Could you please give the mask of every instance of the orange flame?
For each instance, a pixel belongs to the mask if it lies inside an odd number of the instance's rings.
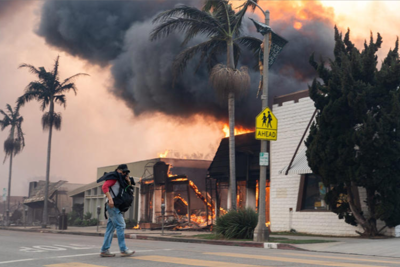
[[[137,225],[132,228],[134,229],[140,229],[140,227],[138,223]]]
[[[179,195],[178,195],[174,197],[174,199],[178,199],[182,201],[186,206],[188,206],[188,202],[183,198]]]
[[[239,135],[247,133],[253,132],[253,130],[244,128],[240,126],[239,127],[235,127],[234,132],[234,136]],[[229,137],[230,135],[229,126],[228,124],[224,124],[222,131],[225,133],[225,137]]]
[[[163,153],[158,153],[158,157],[161,158],[166,158],[169,152],[169,150],[167,150]]]
[[[256,211],[258,211],[259,199],[259,184],[257,179],[256,184]]]
[[[172,182],[177,182],[182,181],[186,181],[189,179],[185,178],[176,178],[178,179],[173,179],[169,181]]]
[[[294,23],[293,27],[298,30],[300,30],[302,27],[302,23],[297,21],[295,22]]]
[[[269,220],[268,222],[265,223],[266,227],[270,227],[271,224]]]

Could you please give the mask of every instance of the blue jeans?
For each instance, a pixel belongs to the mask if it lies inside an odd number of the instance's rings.
[[[120,248],[121,253],[127,250],[127,248],[125,242],[124,230],[126,226],[125,221],[122,214],[119,210],[118,208],[114,207],[115,208],[111,208],[106,204],[109,219],[108,220],[106,231],[104,236],[104,240],[103,245],[101,249],[101,252],[103,252],[109,249],[110,249],[114,233],[115,228],[117,232],[118,243]]]

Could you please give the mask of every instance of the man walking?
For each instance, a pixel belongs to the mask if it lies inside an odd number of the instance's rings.
[[[124,231],[126,226],[125,221],[123,215],[119,209],[115,207],[113,198],[115,198],[120,190],[120,186],[123,186],[126,183],[129,185],[135,184],[134,183],[133,179],[129,178],[129,170],[126,164],[122,164],[113,172],[107,173],[96,182],[106,181],[105,182],[102,187],[103,192],[106,194],[107,199],[105,207],[108,214],[108,221],[106,231],[104,237],[104,241],[101,250],[100,257],[112,257],[116,256],[109,251],[112,241],[115,229],[117,233],[118,242],[121,253],[121,257],[127,257],[132,255],[136,252],[131,250],[126,247],[125,240]],[[124,184],[121,185],[121,180]],[[112,194],[110,194],[110,189]]]

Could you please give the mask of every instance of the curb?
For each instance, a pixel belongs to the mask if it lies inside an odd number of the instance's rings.
[[[188,243],[206,244],[213,245],[238,246],[245,247],[251,247],[269,249],[299,250],[308,251],[289,244],[275,243],[252,242],[246,241],[236,241],[214,240],[208,240],[189,238],[164,237],[162,236],[154,236],[135,234],[125,234],[125,238],[128,239],[151,240],[158,241],[181,242]],[[0,227],[0,230],[5,230],[27,232],[47,233],[58,234],[82,235],[87,236],[104,236],[104,233],[77,232],[73,232],[71,231],[67,232],[63,230],[39,229],[16,229],[4,227]],[[113,235],[116,237],[116,234]]]
[[[253,247],[269,249],[274,249],[297,250],[301,250],[305,251],[305,250],[289,244],[273,243],[254,242],[242,241],[233,241],[211,240],[207,240],[188,238],[163,237],[157,236],[152,236],[133,234],[126,234],[125,237],[131,239],[151,240],[160,241],[178,242],[191,243],[206,244],[217,245],[234,246],[249,247]]]

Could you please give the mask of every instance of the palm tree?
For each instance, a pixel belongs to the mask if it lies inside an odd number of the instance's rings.
[[[252,2],[247,1],[240,7],[236,14],[228,0],[207,0],[202,10],[192,7],[181,5],[175,8],[161,13],[152,21],[161,23],[151,33],[151,40],[155,40],[167,36],[171,33],[176,30],[184,32],[185,38],[181,45],[185,45],[197,35],[202,34],[208,37],[207,41],[201,43],[188,48],[178,54],[174,60],[172,69],[174,78],[174,83],[178,76],[187,67],[187,62],[200,52],[201,56],[199,66],[204,60],[210,72],[210,80],[217,93],[218,97],[228,99],[229,125],[230,129],[229,142],[230,175],[231,199],[231,208],[236,210],[236,178],[235,161],[234,110],[235,96],[239,96],[248,90],[250,86],[250,78],[247,71],[247,68],[243,67],[239,70],[236,68],[240,54],[240,48],[239,43],[252,50],[257,57],[262,41],[256,38],[247,36],[241,36],[242,20],[249,6],[254,10],[255,6]],[[217,56],[221,54],[226,54],[226,65],[217,64]]]
[[[35,74],[38,78],[38,80],[32,82],[26,87],[25,92],[22,96],[18,98],[18,104],[22,105],[32,100],[36,100],[40,102],[42,112],[49,106],[49,111],[44,113],[42,117],[42,124],[43,130],[49,130],[48,146],[47,153],[46,180],[43,216],[42,226],[44,229],[47,225],[48,213],[48,192],[50,169],[51,147],[52,133],[53,127],[57,130],[61,130],[61,124],[62,120],[61,113],[55,113],[54,106],[57,104],[62,105],[65,109],[66,105],[66,97],[64,93],[69,92],[71,89],[76,95],[77,89],[72,80],[79,76],[86,75],[88,74],[80,73],[76,74],[66,79],[62,82],[59,81],[59,55],[55,62],[54,69],[48,73],[44,67],[37,68],[28,64],[23,64],[18,67],[21,68],[28,68],[31,73]]]
[[[22,131],[21,125],[23,121],[23,117],[19,115],[19,110],[20,106],[18,105],[13,109],[8,103],[6,106],[6,112],[0,109],[0,113],[4,116],[2,120],[0,120],[0,128],[2,131],[9,126],[11,127],[9,135],[7,139],[5,140],[4,145],[5,156],[3,164],[6,160],[8,156],[10,158],[9,173],[8,190],[7,205],[7,209],[9,212],[10,208],[11,182],[12,174],[12,167],[13,157],[23,150],[22,149],[25,147],[24,135]],[[9,215],[7,211],[7,216],[6,221],[8,225],[9,222]]]

